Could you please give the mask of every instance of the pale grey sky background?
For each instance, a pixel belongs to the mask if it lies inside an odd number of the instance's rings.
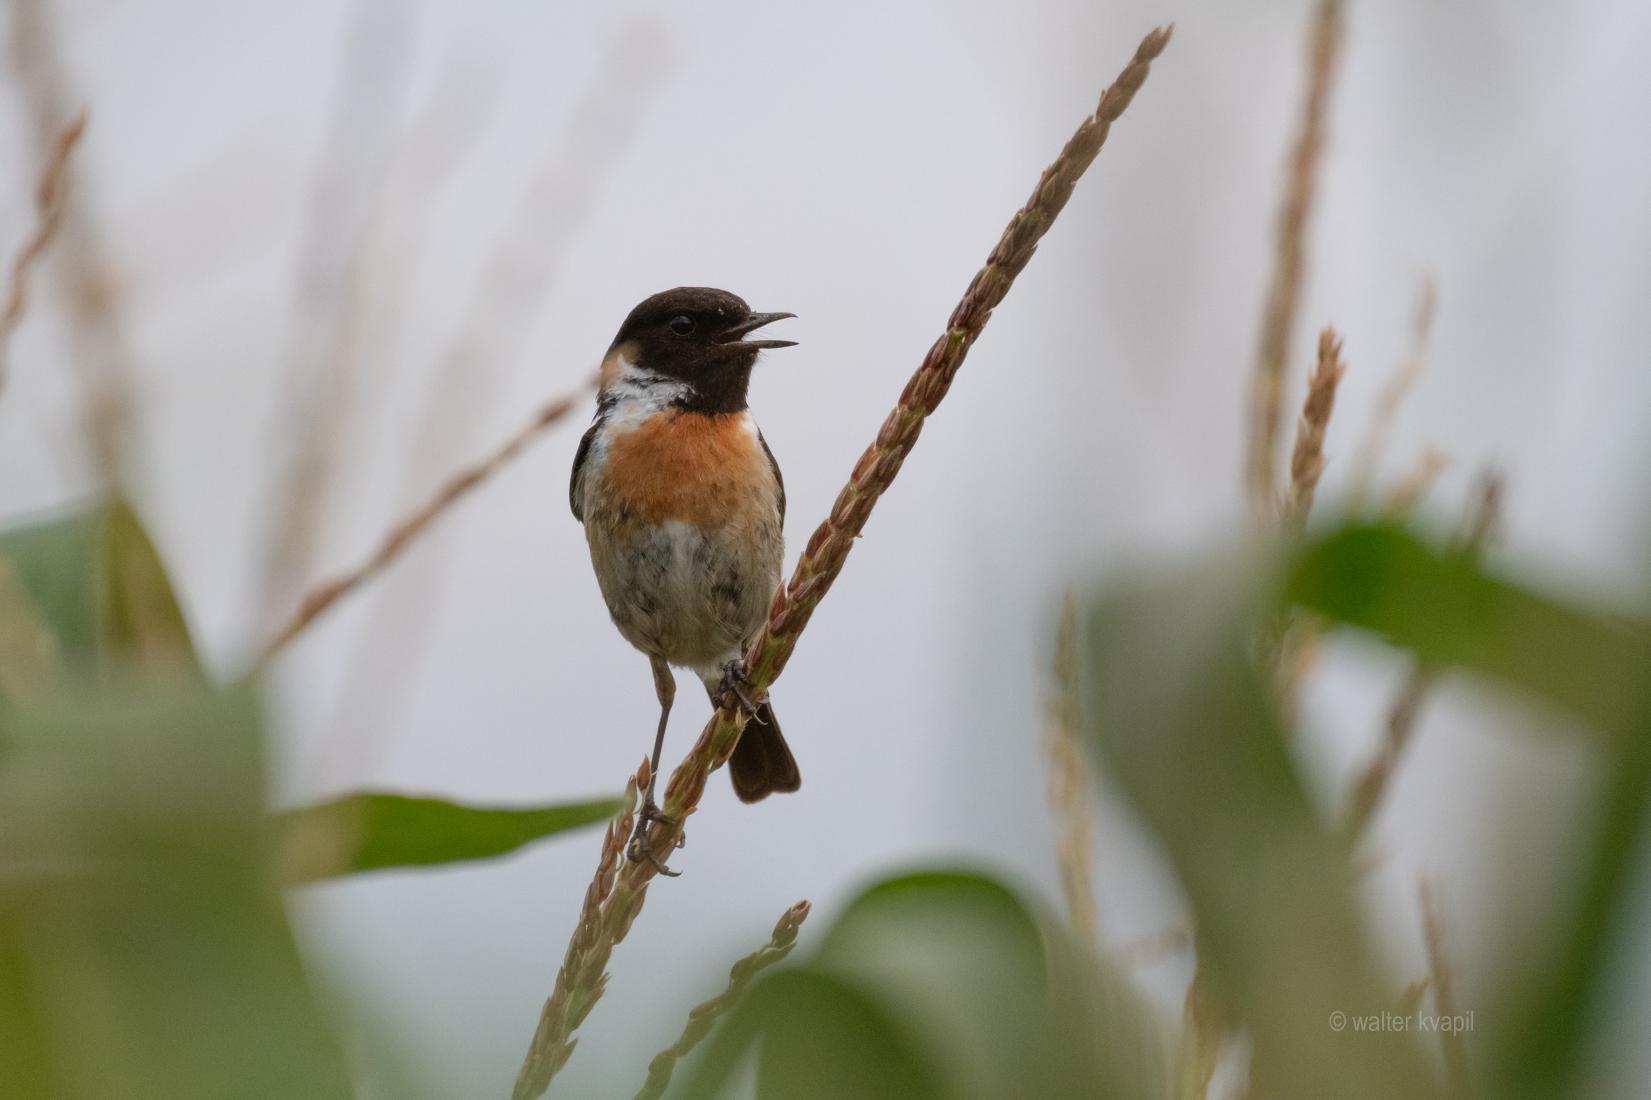
[[[236,669],[258,637],[257,583],[275,476],[296,445],[290,369],[295,358],[323,378],[344,369],[292,334],[304,255],[339,266],[356,313],[343,468],[327,502],[319,569],[353,563],[398,512],[589,372],[635,300],[678,283],[726,286],[761,308],[797,312],[784,334],[802,343],[760,365],[752,405],[787,475],[793,560],[1009,215],[1148,28],[1175,19],[1175,42],[983,339],[811,626],[774,697],[806,779],[801,795],[740,807],[720,775],[691,827],[680,881],[657,883],[560,1086],[568,1096],[627,1095],[684,1015],[799,897],[817,901],[819,926],[869,876],[932,860],[986,867],[1056,897],[1037,731],[1052,619],[1062,585],[1231,544],[1240,528],[1242,414],[1285,149],[1297,118],[1308,2],[629,4],[377,0],[223,4],[207,0],[62,0],[53,7],[67,67],[92,116],[74,197],[107,243],[137,366],[133,485],[215,666]],[[1493,462],[1510,477],[1504,560],[1593,596],[1644,599],[1651,383],[1651,7],[1638,1],[1386,0],[1353,4],[1295,347],[1297,393],[1321,323],[1337,324],[1351,365],[1329,441],[1332,500],[1376,394],[1407,349],[1420,281],[1434,277],[1441,301],[1431,364],[1395,429],[1385,476],[1399,477],[1430,444],[1452,456],[1431,510],[1454,518],[1476,471]],[[370,783],[493,802],[581,797],[614,790],[647,748],[655,710],[646,664],[609,626],[564,491],[584,409],[455,512],[386,579],[295,646],[270,683],[284,800]],[[515,1072],[594,864],[594,833],[465,870],[374,877],[309,891],[295,903],[306,942],[380,1003],[444,1096],[499,1095]],[[1469,991],[1498,948],[1495,921],[1528,910],[1582,806],[1586,764],[1549,741],[1499,731],[1533,719],[1464,686],[1431,707],[1384,819],[1371,899],[1399,972],[1421,972],[1414,883],[1424,870],[1443,880]],[[91,489],[60,313],[45,294],[19,335],[0,421],[6,516],[52,506]],[[1369,645],[1343,647],[1309,693],[1302,756],[1328,803],[1372,746],[1399,662]],[[1121,811],[1106,804],[1096,871],[1106,940],[1123,944],[1176,923],[1174,892]],[[15,242],[29,223],[33,155],[17,97],[0,100],[0,233]],[[1184,957],[1139,971],[1172,1014],[1191,970]],[[685,751],[705,714],[686,693],[667,752]],[[1619,1093],[1651,1072],[1637,1043]],[[311,229],[317,192],[332,194],[334,221]],[[432,391],[437,431],[419,434]]]

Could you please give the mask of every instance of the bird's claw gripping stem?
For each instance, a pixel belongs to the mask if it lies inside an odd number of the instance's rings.
[[[632,863],[647,860],[657,872],[668,877],[677,877],[682,873],[669,869],[654,853],[648,838],[648,831],[655,821],[672,827],[680,825],[679,820],[664,815],[660,810],[650,794],[640,809],[637,822],[626,848],[626,856]],[[685,847],[685,839],[679,832],[673,847],[680,848]]]
[[[723,674],[717,690],[718,702],[723,702],[730,698],[737,701],[749,716],[756,718],[761,705],[767,699],[766,692],[754,700],[749,691],[752,683],[745,670],[743,661],[737,659],[727,663],[723,668]]]

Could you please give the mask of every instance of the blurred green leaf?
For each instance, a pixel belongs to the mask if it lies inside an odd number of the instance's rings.
[[[62,518],[0,532],[0,558],[7,561],[17,588],[26,595],[38,621],[46,623],[62,662],[79,675],[132,669],[152,677],[196,678],[199,668],[189,632],[162,563],[138,519],[126,503],[100,504]],[[17,617],[0,617],[0,644],[30,627]]]
[[[0,706],[0,1057],[7,1095],[40,1100],[112,1100],[156,1095],[181,1100],[348,1097],[350,1091],[343,1064],[315,1008],[269,867],[255,695],[245,686],[221,692],[172,690],[160,697],[93,687],[40,704]]]
[[[939,1069],[926,1060],[905,1023],[863,990],[819,970],[801,968],[778,970],[757,983],[732,1015],[716,1029],[703,1057],[696,1062],[678,1096],[704,1099],[721,1095],[748,1050],[760,1040],[761,1053],[756,1094],[759,1100],[944,1100]]]
[[[1526,958],[1513,977],[1499,1014],[1505,1020],[1496,1061],[1504,1094],[1511,1096],[1572,1097],[1588,1093],[1585,1055],[1591,1043],[1607,1032],[1613,996],[1620,984],[1624,958],[1631,954],[1634,870],[1643,864],[1648,826],[1651,822],[1651,698],[1642,705],[1640,724],[1625,731],[1620,747],[1611,751],[1592,839],[1578,855],[1579,881],[1564,925],[1555,931],[1553,948],[1544,957]]]
[[[1579,610],[1492,577],[1478,566],[1470,553],[1436,550],[1400,529],[1384,526],[1353,526],[1334,532],[1308,547],[1289,574],[1286,594],[1299,604],[1331,620],[1375,631],[1431,664],[1452,665],[1533,692],[1570,711],[1602,731],[1616,732],[1638,721],[1643,685],[1651,675],[1651,624],[1625,617],[1608,617]]]
[[[1015,894],[988,878],[967,873],[931,872],[890,879],[867,890],[839,917],[810,961],[761,981],[721,1030],[685,1095],[711,1096],[730,1078],[740,1053],[759,1039],[758,1094],[763,1097],[930,1097],[971,1100],[1008,1096],[1145,1098],[1167,1095],[1167,1054],[1154,1017],[1128,983],[1071,943],[1056,923],[1033,912]]]
[[[437,799],[384,792],[358,792],[330,801],[277,814],[280,878],[290,885],[371,870],[440,864],[498,856],[557,833],[610,820],[622,806],[617,797],[557,805],[512,808],[474,807]]]
[[[1437,1095],[1437,1087],[1410,1036],[1359,1025],[1390,1007],[1391,999],[1363,933],[1347,852],[1316,817],[1290,758],[1253,654],[1272,601],[1275,562],[1226,552],[1218,565],[1107,594],[1092,609],[1088,631],[1093,669],[1087,699],[1097,755],[1166,850],[1193,910],[1199,951],[1217,1002],[1243,1025],[1253,1041],[1252,1080],[1260,1093],[1283,1100],[1332,1096],[1381,1100]]]
[[[24,591],[30,596],[39,615],[52,629],[62,651],[84,657],[99,650],[97,565],[102,513],[99,508],[0,532],[0,555],[9,560]]]
[[[56,689],[60,667],[57,642],[51,630],[38,613],[10,561],[0,556],[0,699],[39,699]]]
[[[829,929],[813,964],[869,990],[907,1022],[948,1073],[949,1096],[1039,1095],[1048,1097],[1151,1096],[1164,1093],[1166,1055],[1150,1016],[1120,979],[1083,955],[1052,922],[1031,910],[1012,891],[983,875],[931,871],[888,880],[865,891]]]
[[[1615,971],[1613,947],[1625,933],[1632,873],[1651,818],[1651,626],[1636,618],[1589,613],[1489,576],[1465,555],[1436,551],[1402,531],[1381,527],[1353,527],[1329,535],[1306,551],[1290,575],[1288,592],[1297,602],[1334,620],[1375,630],[1432,663],[1453,665],[1531,692],[1567,709],[1606,735],[1606,782],[1592,841],[1576,860],[1582,871],[1563,926],[1554,930],[1547,956],[1525,960],[1498,1014],[1500,1039],[1491,1068],[1502,1094],[1565,1097],[1585,1092],[1580,1068],[1589,1037],[1600,1033]]]

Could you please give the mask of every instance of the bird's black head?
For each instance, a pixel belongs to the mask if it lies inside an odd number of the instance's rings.
[[[736,412],[745,408],[749,376],[760,350],[793,346],[795,341],[769,339],[747,340],[746,335],[776,320],[796,316],[789,313],[754,313],[738,295],[712,288],[680,287],[650,296],[632,310],[615,337],[604,366],[604,386],[628,372],[683,383],[688,389],[679,404],[694,411],[711,413]]]

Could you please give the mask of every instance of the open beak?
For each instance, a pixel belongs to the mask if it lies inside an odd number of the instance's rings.
[[[741,339],[746,335],[777,320],[793,318],[797,315],[786,312],[773,312],[769,313],[753,313],[744,321],[724,331],[720,339],[722,343],[738,342],[741,346],[756,349],[771,349],[795,346],[796,341],[772,339],[752,340]]]

